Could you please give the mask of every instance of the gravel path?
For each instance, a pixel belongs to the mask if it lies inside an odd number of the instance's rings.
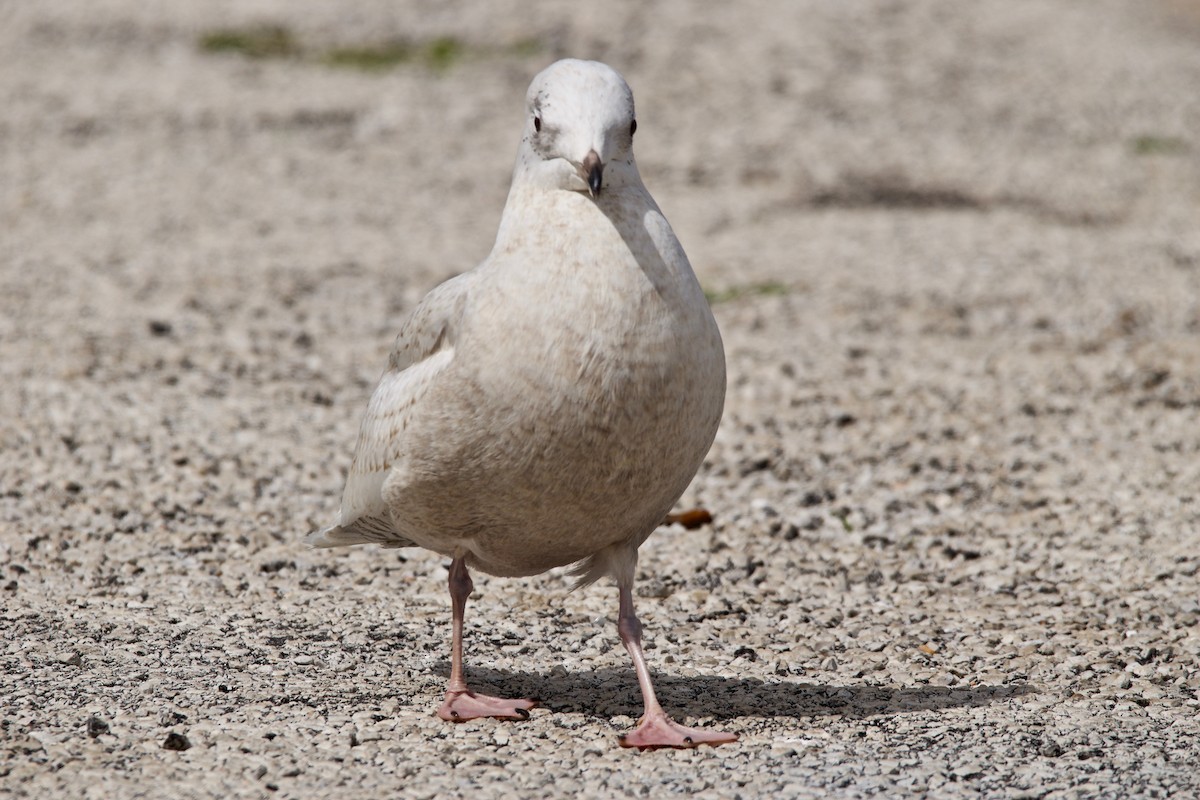
[[[609,796],[792,797],[1182,797],[1200,793],[1200,9],[1194,0],[735,4],[542,2],[533,18],[520,2],[358,3],[68,1],[0,5],[0,796],[30,797]],[[434,284],[476,263],[490,247],[509,178],[525,85],[541,66],[566,53],[608,60],[628,77],[639,99],[639,164],[712,295],[729,356],[730,393],[721,434],[684,502],[712,510],[713,526],[661,529],[643,549],[638,599],[661,701],[683,720],[739,731],[737,745],[693,751],[627,752],[615,745],[641,708],[632,670],[615,637],[616,592],[604,583],[573,594],[561,572],[522,581],[479,578],[468,619],[469,663],[481,689],[542,697],[530,722],[444,724],[432,716],[449,669],[446,564],[421,551],[308,552],[299,539],[333,516],[361,410],[406,310]]]

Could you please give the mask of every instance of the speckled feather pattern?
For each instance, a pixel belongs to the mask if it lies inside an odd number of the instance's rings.
[[[405,324],[363,421],[337,524],[309,538],[321,546],[374,542],[394,546],[414,544],[451,556],[466,555],[471,566],[495,575],[527,575],[578,562],[583,583],[611,573],[620,580],[630,580],[638,548],[683,493],[713,440],[723,407],[725,384],[724,355],[715,321],[681,246],[639,177],[631,148],[632,97],[622,79],[605,66],[561,61],[536,79],[527,100],[531,118],[556,108],[551,142],[528,123],[494,250],[481,265],[431,291]],[[592,198],[567,158],[545,156],[570,145],[584,130],[604,133],[574,146],[606,149],[604,190]]]

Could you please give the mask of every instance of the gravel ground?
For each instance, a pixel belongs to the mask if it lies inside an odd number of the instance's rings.
[[[1200,794],[1200,91],[1200,3],[1189,0],[822,2],[646,3],[389,2],[64,0],[0,5],[0,796],[23,797],[591,796],[812,797],[1179,797]],[[482,689],[538,695],[545,703],[528,722],[443,724],[433,716],[448,670],[449,607],[442,559],[419,551],[305,551],[299,539],[334,515],[361,412],[404,314],[431,287],[486,255],[505,195],[528,79],[555,56],[600,57],[625,73],[639,98],[639,163],[710,293],[727,342],[731,386],[722,433],[683,503],[711,509],[715,524],[695,531],[664,527],[643,548],[638,600],[662,701],[683,720],[739,731],[737,745],[691,751],[624,752],[614,738],[641,710],[633,672],[615,637],[616,590],[603,584],[572,594],[561,571],[525,581],[480,578],[468,618],[468,664]],[[362,51],[404,37],[410,51]]]

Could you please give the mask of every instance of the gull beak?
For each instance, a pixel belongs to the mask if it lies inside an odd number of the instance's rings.
[[[590,195],[594,198],[598,196],[602,187],[602,181],[603,163],[595,150],[590,150],[579,167],[579,173],[588,186]]]

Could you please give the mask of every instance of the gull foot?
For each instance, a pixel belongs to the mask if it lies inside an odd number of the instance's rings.
[[[736,741],[738,737],[732,733],[692,728],[680,725],[664,715],[648,718],[644,717],[636,729],[628,733],[619,736],[619,744],[624,747],[636,747],[640,749],[651,749],[668,747],[684,749],[697,747],[703,744],[715,746]]]
[[[461,692],[448,692],[444,702],[436,712],[440,718],[447,721],[460,722],[478,718],[487,718],[526,720],[530,717],[529,710],[538,704],[534,699],[507,699],[484,695],[479,695],[469,691]]]

